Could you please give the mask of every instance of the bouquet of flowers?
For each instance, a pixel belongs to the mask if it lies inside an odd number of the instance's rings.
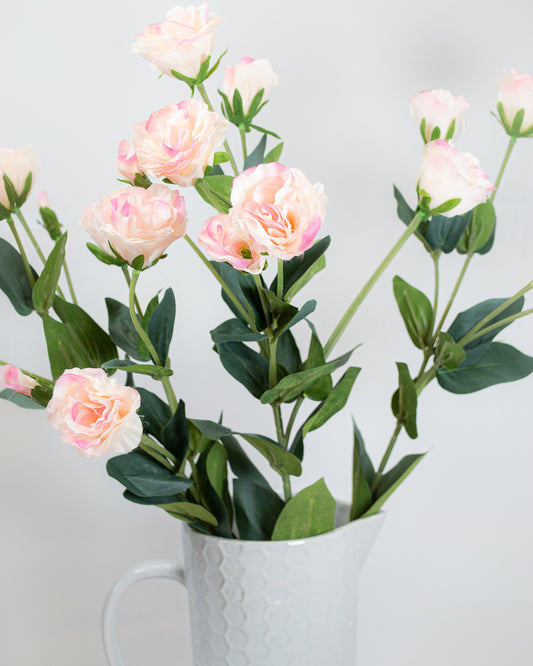
[[[268,61],[245,58],[224,70],[217,112],[206,87],[218,78],[223,55],[213,58],[214,35],[219,19],[204,6],[172,9],[163,23],[151,25],[135,38],[133,51],[147,59],[158,72],[173,78],[189,97],[158,110],[134,126],[130,138],[120,141],[116,165],[122,186],[84,210],[80,221],[93,240],[87,244],[93,259],[126,280],[129,294],[126,304],[106,297],[108,319],[106,331],[78,304],[66,261],[67,234],[42,192],[38,197],[41,221],[53,243],[49,252],[41,249],[22,211],[38,171],[39,159],[34,148],[0,149],[0,216],[13,239],[0,238],[0,288],[18,314],[40,316],[50,364],[49,378],[0,360],[0,396],[24,408],[45,408],[51,425],[59,430],[62,440],[87,457],[116,454],[107,463],[108,474],[125,486],[124,498],[139,504],[156,506],[207,534],[247,540],[285,540],[317,535],[334,529],[336,503],[322,478],[293,495],[290,478],[301,475],[306,437],[345,407],[361,368],[349,365],[356,345],[339,356],[333,354],[345,330],[385,270],[409,239],[422,244],[434,266],[435,286],[431,296],[397,276],[393,280],[394,296],[409,339],[422,355],[418,369],[397,362],[398,386],[390,401],[396,426],[377,466],[366,452],[363,438],[354,422],[351,520],[377,513],[425,455],[412,453],[390,467],[389,460],[401,431],[416,439],[418,398],[435,378],[442,389],[461,395],[525,377],[533,371],[533,358],[494,338],[508,325],[533,311],[524,309],[524,297],[533,287],[532,281],[507,298],[485,300],[447,320],[473,255],[489,253],[496,236],[495,196],[516,140],[533,136],[533,78],[510,69],[501,80],[495,117],[510,138],[500,171],[492,184],[474,156],[454,147],[468,102],[443,90],[424,91],[410,98],[411,110],[425,144],[419,173],[413,175],[413,192],[406,198],[394,188],[398,217],[405,228],[324,340],[310,320],[318,302],[301,296],[324,265],[330,238],[321,234],[327,205],[323,185],[311,183],[302,170],[282,164],[283,142],[275,132],[256,123],[278,78]],[[211,331],[213,348],[205,351],[273,415],[273,429],[266,434],[250,433],[224,422],[215,406],[206,414],[188,414],[183,397],[175,395],[169,351],[177,312],[172,287],[141,304],[135,290],[145,270],[156,270],[171,242],[186,242],[220,286],[230,317]],[[439,306],[439,263],[454,251],[464,255],[464,265],[444,307]],[[192,189],[213,208],[213,216],[200,225],[188,220],[181,188]],[[253,447],[280,477],[278,487],[273,486],[247,453]],[[20,228],[32,243],[36,257],[30,262]],[[239,150],[229,144],[228,129],[240,137]],[[162,393],[144,387],[149,379],[162,385]],[[197,242],[186,231],[192,225]]]

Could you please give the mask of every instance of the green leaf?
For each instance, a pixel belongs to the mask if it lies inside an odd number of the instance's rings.
[[[484,249],[492,235],[496,224],[496,216],[494,207],[490,200],[487,201],[475,207],[473,210],[472,216],[465,230],[458,243],[457,248],[460,253],[467,253],[479,252]]]
[[[335,526],[335,519],[336,503],[323,478],[310,486],[300,491],[285,505],[276,522],[272,536],[272,540],[290,540],[316,536],[333,530]]]
[[[330,244],[331,240],[329,236],[318,241],[301,255],[297,256],[290,260],[283,263],[283,286],[284,298],[289,301],[293,298],[296,293],[317,273],[325,267],[325,259],[323,256]],[[277,275],[270,286],[270,290],[277,294]]]
[[[245,310],[251,312],[251,316],[255,323],[257,330],[263,330],[267,327],[258,290],[252,275],[241,273],[229,265],[223,262],[216,262],[212,261],[210,263],[214,269],[218,272],[223,280]],[[223,289],[221,293],[223,299],[235,316],[243,320],[242,315]]]
[[[324,401],[317,407],[303,425],[302,437],[306,435],[310,432],[320,427],[345,406],[356,379],[361,369],[356,367],[350,367],[345,372],[342,377],[332,390]]]
[[[256,93],[253,98],[249,106],[248,111],[246,115],[246,119],[249,124],[254,117],[267,102],[266,101],[262,103],[263,97],[265,92],[263,88]]]
[[[462,365],[453,370],[439,369],[437,373],[437,379],[440,386],[450,392],[457,394],[465,394],[475,392],[496,384],[514,381],[525,377],[533,372],[533,358],[522,353],[512,346],[497,342],[493,342],[484,348],[484,353],[473,362],[469,358],[470,352],[467,352],[465,360]]]
[[[55,294],[63,265],[65,257],[65,250],[67,238],[67,231],[60,236],[50,254],[40,275],[33,288],[32,294],[32,298],[35,309],[41,314],[47,314],[54,301]]]
[[[247,478],[235,478],[233,484],[233,489],[236,519],[240,539],[245,540],[267,541],[271,538],[275,523],[284,506],[283,500],[271,489],[255,483]]]
[[[2,176],[3,178],[4,186],[6,194],[8,198],[9,204],[10,209],[13,210],[17,207],[18,195],[14,186],[12,182],[4,172]]]
[[[432,248],[441,250],[447,254],[453,251],[456,247],[466,228],[470,222],[472,217],[472,210],[467,213],[451,217],[436,215],[432,216],[428,223],[425,238],[427,242]]]
[[[141,397],[141,404],[138,413],[143,425],[143,430],[146,434],[154,436],[158,441],[162,442],[162,432],[165,426],[171,420],[171,411],[169,406],[155,394],[142,387],[135,388]]]
[[[189,444],[189,434],[187,422],[185,414],[185,406],[183,400],[180,400],[177,408],[169,421],[164,427],[161,434],[164,447],[176,456],[178,466],[180,466],[187,455]]]
[[[214,157],[213,164],[216,165],[225,163],[229,161],[230,159],[229,155],[225,152],[215,152]]]
[[[201,454],[197,462],[197,473],[195,476],[197,488],[203,504],[213,515],[216,519],[218,524],[213,534],[225,538],[233,538],[232,529],[232,516],[228,510],[226,504],[217,493],[210,481],[207,471],[207,461],[210,450],[208,449]]]
[[[395,298],[408,333],[415,346],[421,349],[425,349],[430,343],[432,337],[433,315],[433,309],[430,301],[423,293],[410,285],[399,276],[393,277],[393,289]]]
[[[31,396],[32,400],[38,404],[43,407],[47,407],[48,404],[52,397],[53,392],[52,388],[47,387],[38,385],[33,388],[31,392]]]
[[[278,337],[276,349],[276,358],[277,364],[281,366],[286,374],[290,374],[298,371],[302,363],[300,353],[294,337],[289,329],[287,329]]]
[[[282,141],[266,154],[264,158],[263,163],[279,162],[282,152],[284,146],[284,142]]]
[[[300,476],[302,472],[301,464],[300,460],[277,443],[269,438],[259,435],[244,433],[239,433],[242,437],[262,454],[267,460],[272,468],[280,474],[289,474],[295,476]]]
[[[65,301],[56,296],[54,303],[54,309],[62,321],[57,321],[48,315],[43,317],[43,325],[51,368],[54,379],[58,377],[67,369],[76,367],[83,368],[91,367],[98,368],[108,361],[117,357],[117,350],[109,335],[80,307]]]
[[[218,442],[214,442],[208,453],[206,461],[206,470],[209,481],[221,499],[223,499],[227,493],[227,453],[223,445]]]
[[[108,325],[110,336],[113,342],[130,356],[143,361],[149,360],[149,354],[143,357],[139,354],[138,349],[139,336],[132,322],[129,308],[121,303],[111,298],[105,298],[108,315]]]
[[[262,163],[263,163],[265,152],[267,137],[265,133],[255,148],[247,157],[244,163],[244,170],[257,166]]]
[[[267,336],[261,333],[254,333],[240,318],[234,318],[224,322],[209,332],[214,343],[229,342],[252,342],[266,339]]]
[[[89,242],[85,244],[90,251],[98,260],[107,265],[126,266],[126,262],[120,258],[115,255],[111,255],[107,253],[98,246]]]
[[[172,338],[176,313],[176,307],[174,294],[172,289],[168,288],[159,304],[153,312],[148,323],[148,335],[159,357],[161,364],[165,365],[167,361],[170,344]]]
[[[232,430],[218,423],[209,420],[189,419],[200,431],[200,432],[211,440],[217,440],[224,436],[232,434]]]
[[[440,214],[451,211],[458,206],[461,201],[461,198],[455,198],[447,201],[433,209],[430,209],[429,213],[432,215]]]
[[[409,226],[415,214],[414,210],[410,208],[403,196],[396,186],[393,186],[394,190],[394,196],[396,200],[397,204],[397,213],[399,218],[405,225]]]
[[[465,360],[466,352],[462,346],[454,342],[452,337],[448,334],[441,331],[438,335],[435,356],[437,365],[449,369],[455,369]]]
[[[129,453],[116,456],[108,460],[106,467],[107,473],[121,483],[131,492],[141,497],[148,497],[179,494],[183,492],[192,485],[192,481],[184,477],[177,476],[141,450],[134,450]]]
[[[398,464],[382,477],[377,487],[375,495],[376,500],[362,517],[366,517],[378,513],[381,508],[387,500],[399,486],[410,474],[426,454],[413,454],[405,456]]]
[[[252,124],[249,126],[259,132],[272,136],[278,139],[282,139],[279,135],[272,131],[256,125],[257,124]]]
[[[130,502],[145,506],[159,506],[163,504],[170,504],[176,502],[176,497],[170,495],[147,497],[141,497],[136,495],[130,491],[126,489],[123,493],[123,497]]]
[[[202,179],[198,179],[195,184],[195,188],[202,198],[216,209],[220,213],[227,214],[231,206],[231,193],[233,181],[233,177],[228,175],[209,175]]]
[[[333,385],[333,381],[329,373],[312,382],[305,390],[305,396],[310,399],[317,401],[321,401],[328,397]],[[306,363],[306,369],[322,366],[326,363],[323,347],[313,326],[308,322],[311,328],[312,333],[309,346],[308,357]]]
[[[393,396],[391,406],[393,412],[397,419],[401,422],[410,438],[414,439],[418,436],[416,423],[417,401],[417,395],[416,388],[405,363],[397,362],[399,384],[399,388]]]
[[[158,505],[173,517],[183,520],[186,522],[194,522],[198,521],[214,527],[218,527],[218,522],[214,515],[204,507],[198,504],[180,501],[167,504],[162,504]]]
[[[228,342],[217,344],[216,348],[222,364],[226,371],[245,387],[254,397],[259,398],[265,393],[269,386],[269,364],[267,360],[257,352],[254,351],[241,342]]]
[[[332,361],[316,367],[289,375],[280,380],[276,386],[264,392],[260,397],[262,403],[265,404],[288,402],[297,397],[302,393],[318,378],[329,374],[346,363],[354,352],[352,350],[342,356]]]
[[[521,128],[525,114],[525,110],[526,109],[522,108],[516,113],[509,131],[510,136],[519,136]]]
[[[4,239],[0,237],[0,288],[8,298],[16,311],[19,315],[26,316],[33,312],[32,289],[23,261],[19,253]],[[34,279],[38,278],[37,273],[32,269]]]
[[[350,520],[354,520],[362,516],[372,506],[373,500],[371,486],[375,476],[375,472],[371,461],[366,451],[363,438],[354,420],[353,422],[354,439],[353,452],[352,489],[352,503],[350,515]]]
[[[24,394],[21,394],[11,389],[5,388],[7,389],[0,390],[0,399],[10,402],[19,407],[29,409],[41,409],[44,407],[39,404]]]
[[[233,473],[239,478],[248,481],[265,488],[271,490],[269,483],[259,471],[246,454],[235,437],[231,435],[225,435],[220,438],[226,450],[228,456],[228,460]]]
[[[112,359],[101,364],[101,367],[106,370],[110,370],[119,369],[129,373],[145,375],[151,376],[152,378],[159,379],[170,376],[174,373],[170,368],[165,368],[160,366],[145,364],[135,364],[130,361],[121,359]]]

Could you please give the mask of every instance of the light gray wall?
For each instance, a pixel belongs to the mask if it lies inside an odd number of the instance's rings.
[[[216,35],[217,54],[228,45],[227,65],[246,55],[269,58],[281,78],[260,121],[287,140],[283,161],[325,185],[329,203],[324,232],[333,235],[327,269],[303,295],[319,299],[315,322],[325,338],[357,290],[401,232],[392,197],[392,182],[411,200],[423,145],[408,111],[408,96],[424,88],[445,87],[471,101],[459,147],[474,153],[494,179],[507,142],[494,117],[497,76],[505,66],[533,74],[531,40],[532,6],[516,0],[495,4],[455,0],[431,5],[426,2],[326,3],[278,0],[212,0],[211,9],[224,19]],[[387,506],[388,519],[366,569],[361,588],[361,666],[524,666],[532,651],[533,592],[531,507],[533,499],[530,407],[532,378],[461,398],[431,386],[421,398],[418,441],[401,438],[397,453],[429,451],[429,455]],[[12,147],[30,142],[38,147],[43,165],[35,189],[45,189],[69,232],[69,259],[82,304],[105,324],[104,295],[127,298],[120,272],[96,263],[85,249],[86,235],[77,225],[82,209],[116,187],[113,162],[119,140],[130,135],[131,126],[165,104],[187,97],[187,87],[152,72],[145,61],[129,54],[133,34],[165,17],[167,2],[32,0],[16,3],[2,5],[0,144]],[[159,511],[125,503],[119,485],[105,475],[105,460],[87,461],[63,444],[42,413],[21,411],[1,403],[2,443],[0,449],[1,545],[0,662],[22,666],[103,665],[98,616],[108,586],[125,567],[143,558],[166,557],[180,552],[179,525]],[[422,248],[413,240],[383,278],[338,347],[343,350],[362,342],[353,359],[364,367],[347,410],[308,440],[304,475],[294,484],[298,489],[324,475],[335,496],[349,498],[351,433],[350,412],[355,415],[374,459],[382,454],[394,425],[388,404],[395,384],[395,360],[419,365],[392,300],[391,278],[396,273],[428,292],[432,289],[432,265]],[[228,425],[268,433],[272,428],[269,409],[260,407],[220,369],[207,332],[228,315],[213,281],[183,242],[173,245],[167,259],[141,279],[140,296],[144,301],[158,289],[173,285],[179,311],[173,347],[175,387],[195,418],[216,418],[222,409]],[[530,280],[533,239],[533,140],[518,143],[496,201],[499,215],[497,243],[490,255],[475,258],[457,302],[457,311],[489,297],[509,296]],[[127,666],[189,663],[184,592],[155,581],[128,593],[119,623]],[[49,373],[39,318],[18,319],[5,298],[0,298],[0,358],[39,373]],[[523,319],[501,338],[532,354],[531,322]],[[196,236],[208,210],[187,190],[191,235]],[[451,255],[443,271],[443,298],[448,294],[463,261]],[[34,201],[27,204],[28,219],[36,219]],[[209,87],[215,96],[222,75]]]

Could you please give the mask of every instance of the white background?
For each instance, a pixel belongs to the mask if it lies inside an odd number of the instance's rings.
[[[277,0],[213,0],[210,6],[223,20],[216,34],[216,55],[229,45],[226,65],[246,55],[269,58],[281,80],[259,122],[279,132],[287,142],[282,161],[324,184],[330,201],[323,233],[332,235],[327,268],[301,296],[319,299],[314,321],[325,339],[361,285],[402,231],[391,194],[393,181],[411,202],[423,145],[408,110],[408,96],[422,89],[442,87],[467,97],[471,105],[458,146],[475,154],[494,180],[507,142],[494,117],[497,78],[505,66],[533,73],[531,38],[532,6],[516,0],[495,4],[454,0],[430,6],[427,2],[329,3]],[[361,580],[360,666],[522,666],[531,660],[533,610],[532,441],[529,415],[533,378],[468,396],[454,396],[431,384],[420,400],[418,441],[401,436],[397,453],[431,451],[386,507],[388,516]],[[37,145],[43,164],[35,189],[45,189],[69,232],[69,261],[82,305],[105,327],[104,295],[127,299],[120,270],[99,265],[85,249],[86,236],[78,224],[83,208],[117,187],[113,163],[118,142],[155,109],[189,96],[185,85],[153,73],[146,61],[129,54],[133,35],[149,23],[162,21],[169,6],[166,2],[49,0],[2,4],[0,144],[11,147],[27,143]],[[179,524],[160,511],[125,503],[118,484],[106,476],[104,460],[87,461],[61,442],[42,414],[1,403],[0,470],[0,663],[22,666],[93,666],[105,663],[99,635],[99,615],[107,589],[123,569],[141,559],[179,555]],[[324,475],[335,496],[350,497],[351,412],[355,415],[374,460],[380,457],[394,427],[388,404],[396,383],[395,361],[407,361],[414,372],[420,361],[405,332],[392,296],[391,280],[395,272],[431,295],[433,265],[414,238],[379,284],[338,346],[339,352],[361,342],[353,362],[363,366],[348,409],[308,439],[304,475],[294,483],[296,490]],[[233,428],[273,434],[270,414],[223,372],[211,347],[208,331],[229,316],[213,280],[184,243],[176,242],[165,261],[141,278],[139,293],[144,304],[158,289],[173,285],[179,307],[173,347],[174,384],[192,417],[216,419],[221,410]],[[496,249],[473,261],[454,313],[486,298],[510,296],[531,279],[533,237],[533,141],[520,140],[496,200],[499,218]],[[118,622],[127,666],[190,664],[185,592],[166,582],[150,582],[127,593]],[[38,373],[49,374],[38,316],[18,318],[5,297],[0,297],[0,358]],[[533,355],[530,320],[522,320],[500,338]],[[208,211],[191,190],[186,192],[191,236],[196,236]],[[443,259],[443,300],[447,296],[463,262],[456,254]],[[33,224],[36,210],[33,198],[25,209]],[[209,88],[214,97],[222,79],[220,72]]]

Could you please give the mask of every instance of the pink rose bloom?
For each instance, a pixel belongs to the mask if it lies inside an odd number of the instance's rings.
[[[139,444],[142,434],[142,424],[137,412],[140,405],[140,396],[135,389],[121,385],[116,379],[107,376],[104,370],[92,368],[83,369],[73,368],[62,374],[56,381],[52,397],[47,407],[47,413],[51,426],[59,430],[63,441],[75,447],[80,454],[89,458],[116,453],[126,453],[134,449]]]
[[[207,2],[198,7],[191,6],[187,8],[177,6],[169,11],[163,23],[146,26],[144,33],[135,36],[135,42],[132,47],[132,52],[141,56],[151,62],[152,67],[170,76],[172,70],[191,78],[196,78],[202,63],[211,55],[213,47],[214,31],[221,19],[217,18],[213,12],[209,12]]]
[[[102,250],[111,255],[110,243],[119,255],[129,264],[139,255],[144,255],[144,267],[148,266],[163,254],[171,243],[185,234],[187,219],[184,200],[177,191],[163,185],[154,184],[147,188],[126,186],[104,197],[99,203],[91,205],[83,211],[81,224]]]
[[[18,195],[23,191],[27,176],[31,171],[33,183],[40,169],[40,161],[35,147],[26,145],[15,149],[4,148],[0,148],[0,203],[8,209],[10,206],[3,180],[3,174],[7,175],[13,184]]]
[[[440,130],[440,138],[444,139],[455,120],[453,135],[456,139],[462,131],[464,113],[471,105],[462,97],[455,97],[448,91],[441,89],[434,90],[425,90],[409,98],[410,111],[418,125],[425,119],[424,135],[426,143],[430,140],[433,131],[437,126]]]
[[[0,389],[10,389],[18,393],[31,397],[32,389],[36,387],[37,383],[35,380],[21,372],[17,367],[9,365],[2,365],[0,368]]]
[[[166,178],[176,184],[184,187],[193,185],[197,178],[203,177],[205,168],[212,163],[216,148],[224,141],[229,124],[227,120],[209,110],[206,104],[199,100],[190,99],[176,104],[171,104],[153,113],[147,121],[136,125],[133,132],[132,141],[140,169],[151,178]]]
[[[242,96],[244,114],[246,115],[253,99],[260,90],[264,89],[263,101],[266,99],[272,87],[278,85],[279,81],[279,76],[275,74],[269,61],[265,59],[259,59],[255,60],[249,57],[244,57],[237,65],[226,67],[223,85],[223,91],[227,96],[231,105],[233,98],[234,92],[237,88]]]
[[[228,263],[238,270],[250,273],[259,273],[263,270],[266,259],[259,251],[253,242],[242,230],[234,225],[231,215],[218,215],[206,220],[199,236],[199,242],[214,260]]]
[[[522,74],[514,69],[507,69],[498,83],[499,92],[498,95],[498,102],[502,104],[504,118],[508,129],[512,126],[516,114],[522,109],[525,111],[523,120],[520,128],[520,133],[527,133],[533,129],[533,76]]]
[[[246,170],[234,179],[231,197],[232,208],[230,212],[235,224],[253,241],[261,252],[265,252],[270,256],[286,260],[301,254],[312,245],[325,217],[326,198],[322,184],[312,185],[303,173],[297,169],[291,169],[279,163],[266,163]]]
[[[419,172],[417,188],[422,196],[423,192],[431,198],[430,209],[434,210],[450,200],[460,199],[459,203],[451,210],[440,214],[448,217],[463,214],[471,210],[477,205],[486,201],[489,192],[495,188],[479,165],[479,160],[471,154],[461,152],[449,142],[444,140],[436,140],[425,145],[422,164]]]
[[[132,183],[134,182],[136,173],[140,171],[137,160],[137,157],[131,141],[125,139],[120,142],[118,150],[118,154],[115,160],[115,165],[120,174],[126,179]]]

